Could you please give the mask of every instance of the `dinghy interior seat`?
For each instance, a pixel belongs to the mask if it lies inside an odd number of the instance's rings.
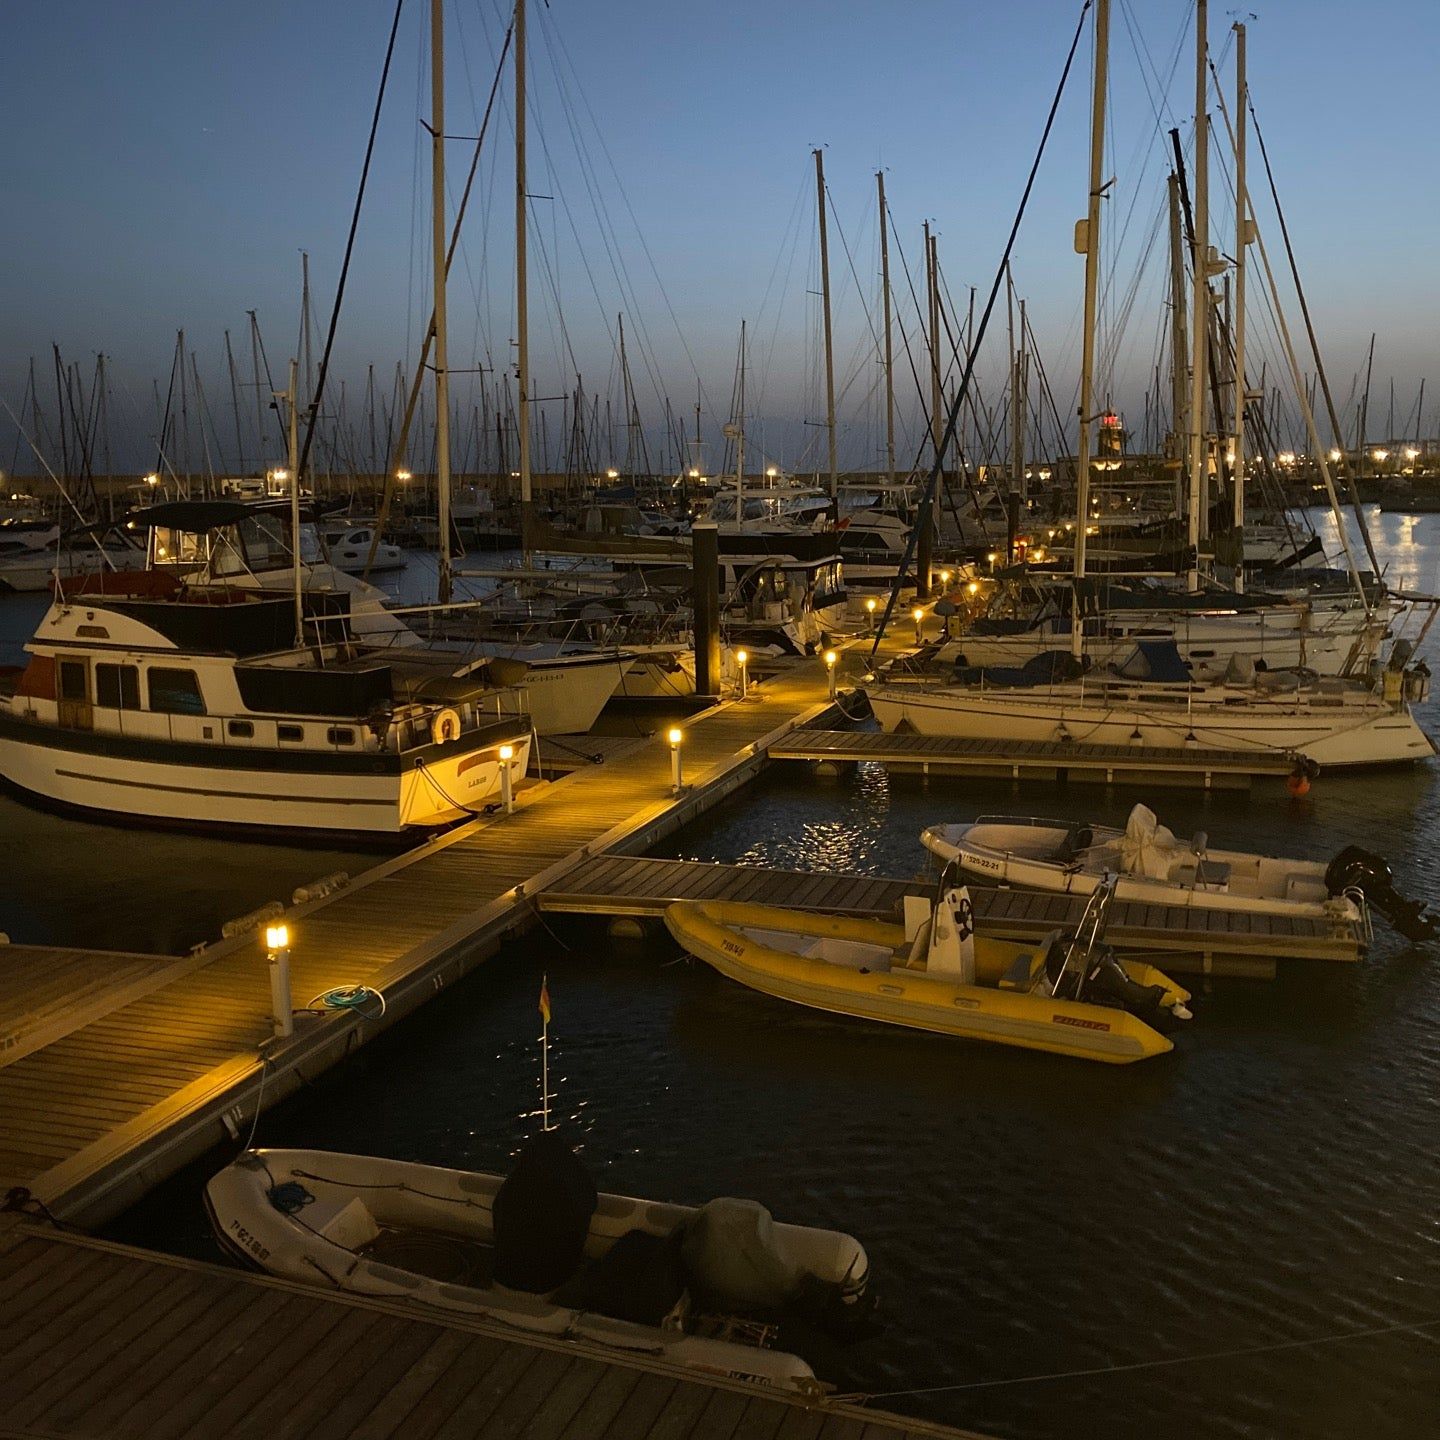
[[[999,989],[1031,993],[1039,980],[1046,972],[1047,964],[1053,948],[1061,942],[1061,931],[1056,928],[1043,937],[1032,952],[1018,953],[998,982]]]

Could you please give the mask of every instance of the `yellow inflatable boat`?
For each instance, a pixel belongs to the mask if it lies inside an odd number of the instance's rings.
[[[1036,946],[975,935],[968,893],[962,888],[943,891],[933,906],[911,897],[904,926],[751,904],[679,902],[667,907],[665,923],[680,946],[732,979],[774,997],[834,1013],[1113,1064],[1129,1063],[1169,1052],[1174,1046],[1161,1030],[1189,1017],[1189,994],[1153,966],[1118,960],[1102,943],[1104,897],[1073,938],[1056,932]]]

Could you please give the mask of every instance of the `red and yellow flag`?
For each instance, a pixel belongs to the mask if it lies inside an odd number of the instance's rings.
[[[551,1021],[551,1010],[547,980],[542,977],[542,985],[539,997],[539,1009],[544,1025],[548,1026]]]

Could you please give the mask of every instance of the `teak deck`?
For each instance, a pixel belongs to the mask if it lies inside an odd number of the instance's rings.
[[[260,1435],[309,1440],[502,1440],[681,1440],[923,1440],[964,1440],[964,1432],[846,1404],[816,1403],[563,1341],[517,1338],[514,1331],[459,1317],[421,1316],[394,1303],[345,1295],[83,1238],[0,1215],[0,1431],[61,1440],[231,1440]]]

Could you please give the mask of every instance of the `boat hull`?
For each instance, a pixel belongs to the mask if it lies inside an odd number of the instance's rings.
[[[681,902],[667,907],[665,925],[682,947],[730,979],[778,999],[840,1015],[1111,1064],[1127,1064],[1164,1054],[1174,1048],[1170,1040],[1126,1010],[997,988],[996,982],[1014,959],[1035,949],[1031,945],[975,936],[977,984],[968,985],[905,968],[861,969],[813,958],[765,942],[762,932],[804,936],[898,952],[904,944],[904,930],[882,922],[818,915],[759,905]],[[1190,997],[1151,966],[1125,964],[1127,973],[1141,984],[1163,984],[1171,996],[1181,1001]]]
[[[941,690],[881,685],[868,690],[872,710],[885,732],[904,726],[924,736],[1042,742],[1068,738],[1087,744],[1155,748],[1191,748],[1301,754],[1327,768],[1408,763],[1432,757],[1435,747],[1407,709],[1375,703],[1362,706],[1297,705],[1280,699],[1260,701],[1245,707],[1156,699],[1062,697],[1049,690],[1021,691],[949,688]]]
[[[480,745],[452,742],[418,751],[409,765],[398,757],[356,757],[358,763],[336,763],[338,758],[310,753],[282,759],[269,751],[238,752],[220,745],[166,745],[16,721],[0,713],[0,775],[14,787],[41,802],[161,825],[312,831],[383,836],[450,824],[478,810],[500,793],[500,744],[510,744],[512,784],[523,779],[529,752],[529,734],[507,734]]]
[[[798,1356],[572,1308],[561,1301],[492,1284],[449,1283],[377,1261],[366,1253],[367,1239],[381,1227],[493,1247],[492,1206],[504,1180],[500,1175],[450,1170],[375,1157],[313,1151],[249,1150],[207,1182],[204,1204],[221,1247],[244,1263],[294,1281],[415,1304],[429,1314],[444,1313],[498,1321],[519,1331],[656,1356],[666,1362],[782,1389],[812,1391],[817,1385],[812,1368]],[[787,1261],[859,1298],[868,1284],[868,1261],[859,1243],[843,1233],[774,1222],[773,1231]],[[694,1208],[601,1193],[583,1252],[596,1260],[629,1230],[667,1237],[697,1213]],[[280,1185],[299,1185],[310,1198],[299,1213],[285,1214],[269,1198]]]

